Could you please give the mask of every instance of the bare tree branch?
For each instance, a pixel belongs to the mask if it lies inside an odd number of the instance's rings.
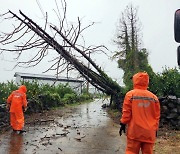
[[[25,43],[21,43],[21,45],[15,45],[16,49],[2,48],[0,49],[2,52],[9,51],[14,51],[18,53],[16,60],[20,58],[21,54],[28,50],[34,49],[38,50],[34,56],[28,60],[23,62],[19,61],[16,66],[30,67],[38,65],[48,54],[49,52],[53,50],[57,52],[57,56],[50,60],[51,65],[45,72],[52,70],[56,71],[57,75],[65,71],[69,72],[70,71],[76,69],[81,75],[84,78],[89,82],[95,87],[105,93],[111,95],[116,95],[121,91],[121,87],[117,83],[107,76],[105,72],[103,72],[99,66],[93,61],[89,55],[94,52],[98,52],[105,53],[102,48],[107,49],[105,46],[91,46],[87,48],[83,46],[76,44],[83,31],[93,25],[93,23],[84,28],[81,27],[81,22],[78,17],[78,24],[75,28],[74,25],[70,25],[70,29],[66,29],[64,25],[68,25],[66,18],[66,4],[65,0],[62,0],[63,8],[63,18],[61,16],[59,8],[57,15],[60,22],[60,27],[58,28],[54,24],[49,24],[47,20],[48,14],[45,15],[45,24],[44,29],[23,13],[23,12],[19,11],[19,16],[11,11],[3,15],[11,14],[11,19],[15,18],[21,23],[17,26],[16,26],[12,32],[8,34],[4,34],[5,37],[0,40],[0,43],[5,46],[9,44],[15,43],[19,41],[26,36],[30,37],[28,38]],[[51,35],[47,32],[48,25],[53,34]],[[91,67],[87,66],[87,63],[91,64]],[[83,47],[83,50],[79,49]],[[42,13],[44,14],[42,10],[41,8]],[[86,65],[83,63],[86,62]],[[57,0],[56,3],[57,6]]]

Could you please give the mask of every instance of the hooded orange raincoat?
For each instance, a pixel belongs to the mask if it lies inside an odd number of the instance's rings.
[[[24,118],[23,109],[27,108],[27,104],[26,93],[27,91],[26,86],[22,85],[23,86],[20,86],[18,90],[13,91],[10,95],[7,100],[7,103],[10,108],[9,113],[10,111],[10,123],[14,131],[15,130],[22,130],[24,126]]]
[[[136,141],[141,142],[150,143],[154,144],[156,136],[156,132],[158,128],[160,116],[160,104],[158,99],[156,95],[155,95],[151,92],[147,90],[149,82],[149,78],[148,74],[143,72],[139,72],[133,76],[133,83],[134,89],[128,92],[127,93],[124,100],[123,107],[123,112],[121,120],[120,118],[120,123],[127,124],[128,128],[127,129],[127,138],[131,140],[132,141]],[[128,142],[129,145],[132,142]],[[127,147],[129,146],[128,144]]]

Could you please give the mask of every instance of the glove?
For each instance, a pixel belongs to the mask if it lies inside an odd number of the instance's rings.
[[[6,109],[9,113],[10,109],[10,104],[7,104],[6,107]]]
[[[26,112],[27,111],[27,107],[23,107],[23,111]]]
[[[126,132],[126,124],[120,123],[120,128],[119,133],[120,137],[122,134],[122,130],[125,134]]]

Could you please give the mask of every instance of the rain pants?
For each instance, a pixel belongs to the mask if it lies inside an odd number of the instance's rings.
[[[156,137],[156,132],[158,128],[160,116],[160,104],[158,99],[156,95],[155,95],[151,92],[147,90],[149,82],[149,78],[148,74],[143,72],[139,72],[133,76],[133,84],[134,88],[126,94],[123,104],[122,115],[120,122],[124,124],[127,124],[127,143],[126,154],[139,154],[140,149],[141,149],[143,154],[152,154],[153,152],[153,147]]]
[[[27,106],[26,91],[27,91],[26,86],[22,85],[23,86],[20,86],[18,90],[13,91],[9,96],[7,100],[8,105],[10,106],[10,111],[9,109],[10,115],[10,123],[14,131],[15,130],[22,130],[24,126],[24,117],[23,108],[26,108]]]

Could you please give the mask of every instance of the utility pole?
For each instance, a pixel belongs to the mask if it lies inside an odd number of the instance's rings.
[[[87,93],[89,93],[89,82],[87,80]],[[90,67],[90,62],[88,60],[88,70]],[[88,55],[90,59],[90,50],[88,54]]]

